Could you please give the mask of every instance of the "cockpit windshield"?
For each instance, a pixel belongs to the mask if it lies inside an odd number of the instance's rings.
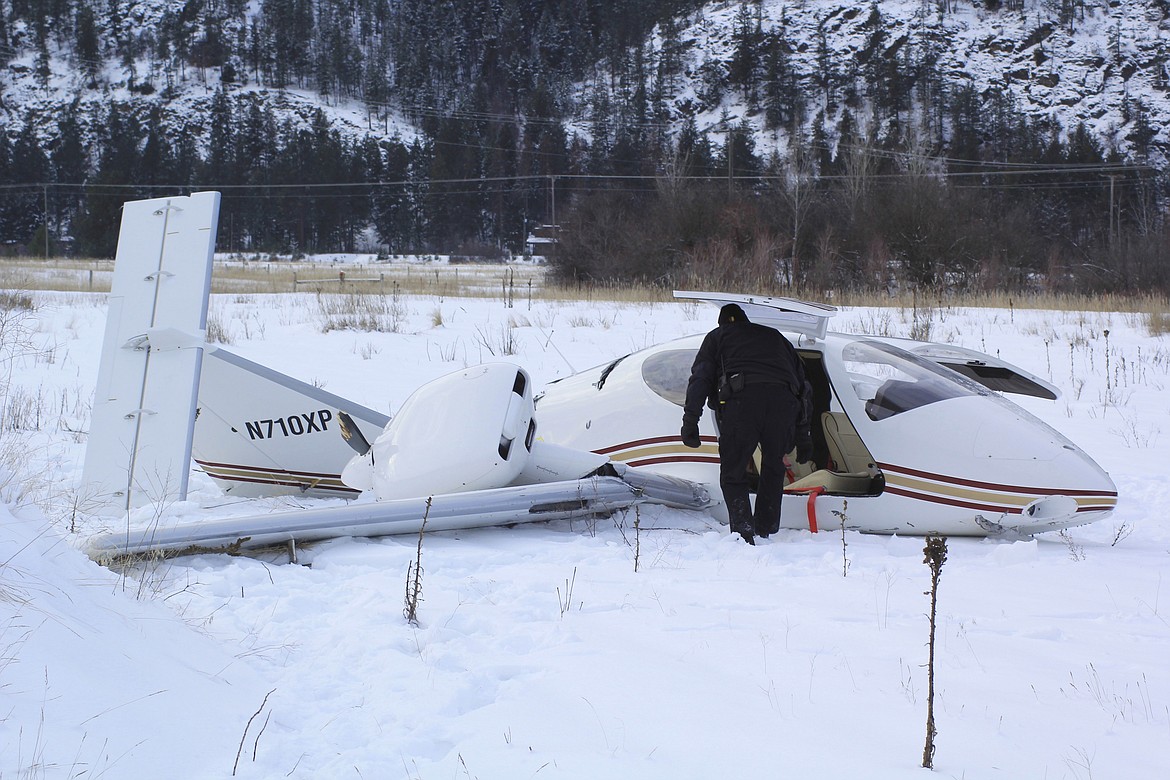
[[[685,349],[681,350],[666,350],[650,356],[643,362],[642,369],[643,380],[652,391],[669,401],[681,406],[685,403],[686,392],[691,368],[697,353],[696,349]]]
[[[988,395],[987,390],[931,362],[896,347],[872,341],[858,341],[847,345],[841,353],[853,390],[859,399],[864,402],[867,415],[874,420],[882,420],[907,411],[951,398],[975,395]]]

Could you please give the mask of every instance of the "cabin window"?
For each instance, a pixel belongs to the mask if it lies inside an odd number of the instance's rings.
[[[950,376],[932,362],[895,347],[871,341],[858,341],[846,346],[841,354],[853,389],[859,399],[864,402],[867,415],[874,420],[880,420],[945,399],[981,394]]]
[[[648,357],[642,364],[642,377],[647,386],[659,396],[681,407],[685,402],[686,391],[697,350],[667,350]]]

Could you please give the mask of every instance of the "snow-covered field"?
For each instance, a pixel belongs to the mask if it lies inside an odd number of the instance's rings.
[[[630,518],[429,534],[422,543],[423,593],[417,628],[402,617],[408,565],[415,559],[418,537],[338,540],[301,551],[300,563],[206,554],[111,572],[78,552],[96,526],[76,497],[105,312],[102,294],[35,293],[35,312],[11,308],[3,319],[0,546],[0,778],[671,778],[920,778],[925,731],[929,571],[920,539],[787,531],[748,548],[703,514],[642,507],[637,570]],[[1015,361],[1064,388],[1064,399],[1025,405],[1089,451],[1114,477],[1122,499],[1112,519],[1033,541],[951,540],[939,590],[935,774],[957,778],[1166,778],[1170,772],[1170,347],[1138,315],[951,309],[931,311],[931,335]],[[213,317],[236,353],[391,414],[421,382],[483,360],[515,359],[541,383],[670,338],[709,329],[715,310],[692,305],[556,302],[406,297],[384,314],[392,332],[329,331],[312,295],[222,295],[212,299]],[[293,502],[226,500],[206,477],[194,474],[189,502],[147,510],[166,520],[256,511]],[[833,327],[908,336],[912,314],[899,309],[848,309]]]

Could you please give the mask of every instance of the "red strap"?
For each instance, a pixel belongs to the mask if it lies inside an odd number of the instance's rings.
[[[826,492],[824,486],[817,486],[809,491],[807,506],[807,513],[810,533],[818,533],[818,526],[816,517],[815,504],[816,498]]]
[[[804,493],[808,495],[806,508],[810,532],[814,533],[818,533],[818,525],[816,516],[815,503],[817,497],[827,492],[824,486],[811,487],[787,491],[796,494]]]

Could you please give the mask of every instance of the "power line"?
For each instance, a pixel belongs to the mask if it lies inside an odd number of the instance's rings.
[[[725,174],[670,175],[666,174],[520,174],[503,176],[380,181],[311,182],[189,183],[146,182],[140,183],[95,183],[25,182],[0,184],[0,190],[11,194],[38,193],[47,188],[59,193],[80,195],[147,190],[170,190],[186,192],[208,190],[231,192],[247,190],[289,191],[408,189],[432,191],[438,188],[449,194],[448,185],[476,185],[540,183],[556,180],[579,182],[594,181],[656,181],[721,182],[726,180]],[[1109,185],[1096,178],[1081,178],[1065,180],[1032,180],[1021,182],[1004,181],[996,183],[962,181],[995,174],[1005,177],[1087,173],[1104,175],[1133,169],[1100,168],[1074,171],[1055,169],[971,173],[959,172],[918,177],[897,173],[869,175],[861,178],[865,181],[887,183],[921,178],[925,180],[956,179],[955,187],[1007,189],[1025,188],[1102,189]],[[787,174],[760,174],[740,173],[735,176],[736,181],[769,184],[788,181]],[[844,174],[816,175],[813,180],[820,182],[838,182],[860,178]],[[1121,179],[1115,182],[1114,187],[1134,187],[1142,183],[1131,179]],[[485,190],[481,187],[478,191],[507,191],[507,189]]]

